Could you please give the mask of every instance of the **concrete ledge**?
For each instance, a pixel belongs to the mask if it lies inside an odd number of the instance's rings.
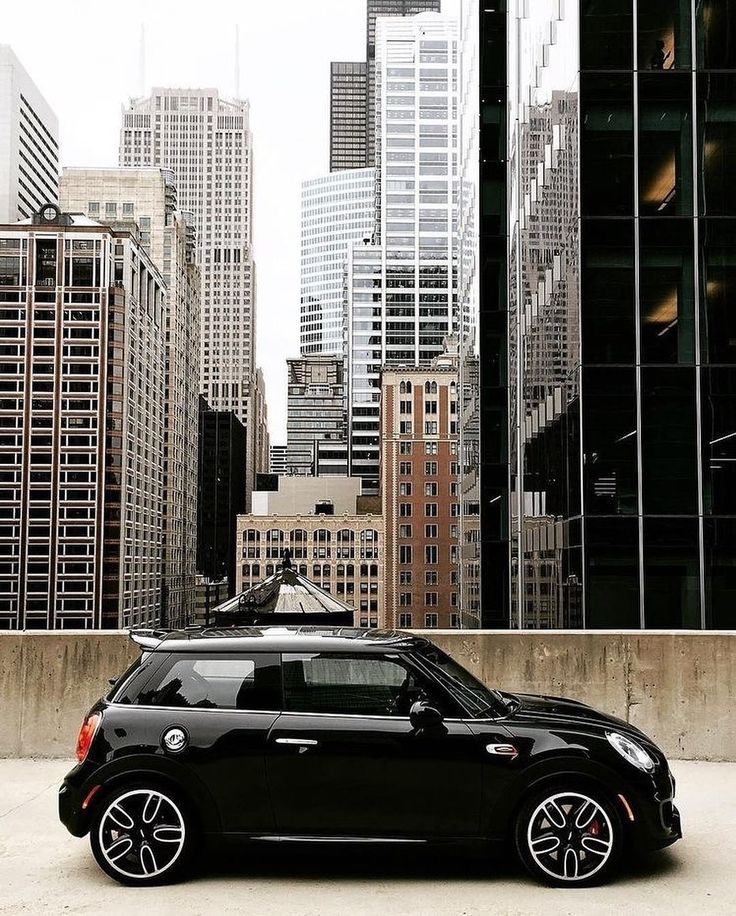
[[[488,684],[518,691],[571,696],[631,722],[650,734],[669,755],[685,759],[736,761],[736,632],[702,631],[432,631],[424,633]],[[83,716],[94,701],[108,689],[107,679],[122,672],[138,653],[124,632],[110,631],[0,632],[0,756],[69,757]]]

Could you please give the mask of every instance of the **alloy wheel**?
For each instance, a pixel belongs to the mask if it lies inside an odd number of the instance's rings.
[[[614,830],[607,812],[595,799],[579,792],[560,792],[546,798],[538,804],[529,818],[526,836],[529,853],[538,867],[556,881],[573,883],[590,879],[606,865],[614,851]]]
[[[112,800],[100,818],[98,830],[98,837],[100,852],[112,870],[129,879],[149,880],[165,874],[178,860],[184,847],[186,836],[186,829],[183,815],[173,800],[161,791],[154,789],[139,788],[128,791]]]

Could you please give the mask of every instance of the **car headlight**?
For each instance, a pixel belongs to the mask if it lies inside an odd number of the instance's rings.
[[[655,767],[655,761],[649,753],[643,747],[633,740],[617,732],[607,732],[606,737],[613,748],[631,764],[641,770],[647,773],[651,773]]]

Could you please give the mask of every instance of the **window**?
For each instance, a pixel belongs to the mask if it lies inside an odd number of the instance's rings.
[[[425,455],[438,455],[438,442],[425,442]]]
[[[431,461],[433,462],[425,462],[425,475],[429,476],[433,476],[437,475],[438,471],[438,462]]]
[[[399,463],[399,474],[403,476],[411,476],[412,472],[412,463],[407,461],[403,461]]]
[[[425,606],[432,607],[436,607],[438,604],[438,592],[425,592]]]
[[[431,482],[429,483],[425,483],[425,496],[430,496],[430,497],[438,495],[438,484],[435,482]]]
[[[399,503],[399,513],[400,517],[412,517],[412,503]]]
[[[400,585],[412,585],[412,571],[401,571],[399,574],[399,581]]]
[[[438,525],[434,524],[425,524],[425,538],[438,538]]]
[[[399,453],[402,455],[412,455],[412,442],[400,442],[399,447]]]
[[[426,503],[425,506],[425,517],[438,517],[438,504],[434,503]]]
[[[411,538],[413,536],[412,531],[412,524],[403,524],[399,526],[399,537],[407,538]]]
[[[425,563],[428,565],[436,565],[438,562],[438,545],[425,545]]]
[[[399,605],[402,607],[406,607],[411,606],[412,602],[412,592],[399,592]]]
[[[403,613],[399,614],[398,623],[400,628],[412,628],[412,613]]]
[[[412,492],[412,484],[408,482],[402,482],[399,486],[399,492],[401,496],[411,496]]]
[[[264,653],[245,656],[219,654],[191,655],[174,655],[168,658],[147,688],[136,697],[122,700],[148,706],[258,710],[279,710],[281,705],[278,655]]]
[[[399,563],[404,564],[412,564],[412,545],[400,545],[399,550]]]
[[[425,627],[429,629],[438,627],[438,613],[426,613],[425,616]]]
[[[407,716],[412,703],[422,695],[422,689],[414,674],[398,661],[378,656],[360,656],[313,654],[285,654],[283,656],[284,708],[289,711],[355,715],[388,715]]]
[[[425,571],[425,585],[438,585],[438,573],[435,571]]]

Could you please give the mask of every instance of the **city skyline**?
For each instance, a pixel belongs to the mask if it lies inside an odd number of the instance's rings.
[[[239,25],[240,98],[249,99],[255,164],[254,219],[254,253],[258,266],[258,319],[256,364],[264,367],[272,442],[286,442],[286,358],[299,356],[300,236],[300,198],[302,181],[327,173],[329,166],[329,100],[331,60],[361,59],[365,52],[365,0],[321,0],[308,6],[288,0],[277,9],[256,3],[212,2],[206,21],[194,16],[194,3],[179,4],[175,18],[165,10],[133,0],[116,28],[117,55],[114,68],[109,65],[109,46],[100,40],[99,7],[85,0],[76,5],[77,15],[71,18],[49,0],[41,0],[32,7],[8,9],[4,17],[3,41],[11,45],[60,120],[61,167],[117,167],[121,106],[149,92],[154,85],[218,89],[225,98],[235,95],[235,25]],[[298,60],[299,81],[283,80],[280,59]],[[140,86],[141,25],[145,27],[145,82]],[[443,0],[443,11],[449,15],[459,7],[459,0]],[[59,48],[64,47],[64,67],[58,65]],[[35,25],[40,15],[46,27],[39,32]]]

